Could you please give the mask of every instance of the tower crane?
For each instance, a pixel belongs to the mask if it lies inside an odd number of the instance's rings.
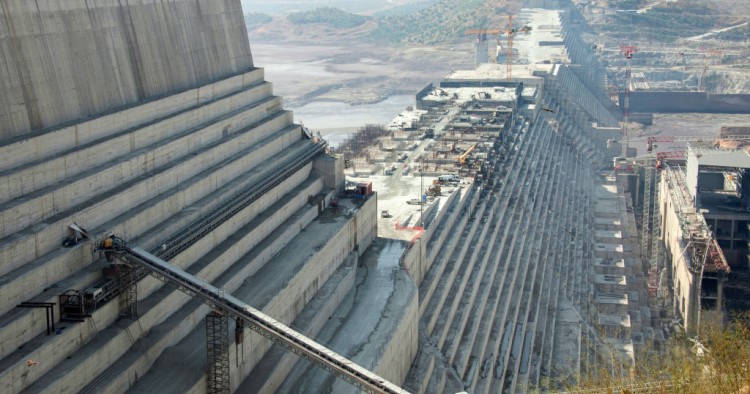
[[[482,42],[486,41],[488,35],[496,35],[498,43],[501,34],[507,34],[507,46],[506,69],[506,78],[509,82],[512,78],[512,69],[513,47],[513,38],[516,32],[513,26],[513,16],[508,14],[508,25],[506,29],[472,29],[464,31],[464,35],[476,35],[478,42]],[[533,29],[529,26],[525,26],[520,30],[527,33]],[[496,63],[496,56],[490,56],[491,60],[491,63]]]
[[[513,37],[515,33],[513,26],[513,16],[508,14],[508,27],[506,31],[508,44],[507,45],[506,70],[506,77],[509,82],[512,78],[512,68],[513,46]]]
[[[504,30],[498,29],[472,29],[464,31],[464,35],[476,35],[478,43],[482,43],[488,40],[488,36],[492,35],[496,37],[496,41],[497,41],[499,45],[499,38],[500,34],[504,32]],[[491,55],[487,54],[490,60],[490,63],[497,63],[496,54]]]

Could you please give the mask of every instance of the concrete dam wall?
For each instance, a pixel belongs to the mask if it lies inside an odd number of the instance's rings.
[[[643,92],[637,91],[630,93],[630,111],[634,113],[683,113],[687,112],[702,113],[732,113],[737,114],[750,113],[750,94],[715,94],[707,92]],[[620,93],[621,110],[624,102],[624,94]]]
[[[0,123],[0,142],[86,117],[105,113],[171,93],[191,88],[247,71],[254,67],[248,41],[239,1],[229,0],[196,1],[190,0],[141,0],[124,2],[115,0],[41,0],[32,2],[25,0],[3,0],[0,4]]]
[[[0,0],[0,373],[0,392],[145,392],[176,393],[209,391],[209,345],[227,350],[221,354],[233,360],[223,382],[233,392],[269,392],[285,381],[297,358],[244,325],[222,331],[227,341],[218,345],[207,339],[211,308],[150,276],[137,277],[124,287],[117,277],[118,258],[111,264],[94,251],[94,242],[112,232],[164,259],[312,338],[327,338],[336,351],[400,384],[417,350],[417,289],[408,274],[397,269],[402,244],[376,240],[377,200],[339,197],[344,185],[343,159],[326,154],[326,145],[308,137],[275,95],[261,68],[254,68],[239,0]],[[357,326],[359,342],[345,342],[353,336],[336,334],[348,311],[371,317],[369,324]],[[88,230],[89,239],[73,238],[72,223]],[[320,388],[343,385],[325,377]],[[391,270],[377,270],[382,260],[391,263]],[[46,305],[45,309],[16,307],[21,304]],[[372,314],[377,295],[380,314]],[[364,320],[351,317],[355,326]]]

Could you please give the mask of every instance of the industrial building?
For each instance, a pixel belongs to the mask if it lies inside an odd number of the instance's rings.
[[[663,214],[663,231],[656,235],[663,240],[666,248],[666,267],[671,284],[664,284],[672,289],[674,313],[683,320],[685,330],[693,335],[699,334],[701,322],[720,323],[728,319],[727,310],[747,310],[748,233],[747,227],[750,216],[747,209],[747,170],[750,165],[750,157],[747,152],[740,150],[721,150],[698,148],[690,148],[687,153],[686,166],[672,165],[665,169],[661,177],[659,196]]]
[[[606,142],[620,136],[618,108],[603,94],[601,65],[572,22],[575,12],[524,8],[518,18],[531,28],[513,44],[525,64],[483,64],[474,70],[458,70],[416,94],[416,107],[393,120],[391,136],[371,149],[367,160],[351,168],[317,136],[296,123],[252,59],[239,1],[155,0],[125,4],[102,0],[75,2],[9,0],[0,10],[0,52],[6,64],[0,74],[0,388],[4,392],[357,392],[517,392],[558,389],[601,359],[635,363],[640,345],[665,337],[649,288],[649,268],[643,264],[630,184],[607,167],[618,150]],[[685,171],[670,167],[659,183],[663,234],[673,275],[675,305],[690,331],[699,309],[691,299],[719,312],[723,273],[747,264],[747,164],[734,165],[739,153],[690,153]],[[709,251],[720,260],[684,270],[686,250]],[[713,203],[730,199],[732,212]],[[558,1],[533,1],[541,7]]]

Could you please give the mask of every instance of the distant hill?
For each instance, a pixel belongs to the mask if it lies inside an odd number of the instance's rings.
[[[463,35],[465,30],[476,28],[504,28],[507,24],[506,18],[508,11],[506,1],[466,0],[443,0],[434,5],[405,15],[381,17],[378,21],[378,27],[372,32],[371,37],[375,39],[381,39],[393,42],[431,44],[456,41],[466,39]]]
[[[249,30],[251,30],[257,27],[270,22],[274,19],[270,15],[262,13],[248,13],[244,15],[245,24]]]
[[[287,20],[295,24],[325,24],[336,28],[345,29],[356,27],[361,25],[372,19],[371,17],[348,13],[336,8],[326,7],[322,7],[307,11],[291,13],[287,16]]]
[[[329,28],[340,29],[339,34],[352,34],[351,29],[357,28],[355,36],[378,42],[427,44],[427,45],[461,41],[466,39],[464,32],[469,29],[484,28],[503,28],[507,26],[506,16],[509,12],[505,1],[477,0],[441,0],[437,2],[427,1],[393,8],[388,12],[378,13],[373,17],[349,13],[336,8],[322,7],[307,11],[291,13],[284,19],[293,26],[306,26],[302,29],[286,29],[287,32],[303,31],[311,35],[326,34],[337,35]],[[258,25],[249,25],[249,29],[255,29]]]

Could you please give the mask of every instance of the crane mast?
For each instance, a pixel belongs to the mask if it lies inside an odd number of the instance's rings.
[[[632,55],[638,51],[637,47],[633,46],[622,46],[621,51],[625,57],[626,61],[625,88],[623,111],[624,111],[623,118],[623,137],[622,152],[621,156],[626,159],[627,153],[628,148],[627,139],[629,123],[629,110],[630,90],[632,69],[631,68]]]
[[[509,82],[512,78],[512,68],[513,46],[513,37],[514,33],[513,24],[513,16],[508,14],[508,22],[507,37],[508,45],[507,43],[508,50],[507,48],[506,67],[506,77]]]

